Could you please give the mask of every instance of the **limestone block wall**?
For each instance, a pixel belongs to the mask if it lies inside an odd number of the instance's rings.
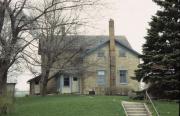
[[[87,70],[83,75],[81,87],[84,94],[88,94],[89,91],[94,90],[96,91],[96,94],[105,94],[105,90],[107,92],[108,89],[110,85],[110,77],[109,54],[109,48],[108,44],[98,49],[106,51],[105,52],[105,56],[104,58],[100,57],[97,57],[97,54],[98,50],[95,51],[85,57],[84,61],[84,65],[89,64],[95,64],[90,66],[85,70]],[[138,55],[135,54],[125,48],[122,47],[116,44],[116,49],[115,47],[116,53],[116,89],[116,93],[119,94],[125,95],[129,92],[127,91],[138,90],[139,88],[139,83],[131,78],[133,75],[134,77],[134,71],[136,70],[139,63],[139,60]],[[99,86],[97,83],[97,70],[105,70],[106,76],[106,85],[104,86]],[[128,78],[128,83],[124,84],[121,84],[120,81],[120,77],[119,70],[126,70],[128,71],[128,75],[127,80]],[[125,50],[126,52],[126,57],[120,57],[119,55],[119,51],[121,50]]]
[[[91,92],[92,90],[96,91],[96,94],[101,94],[105,93],[105,88],[107,88],[108,87],[110,83],[108,82],[110,82],[109,73],[109,52],[108,45],[109,44],[105,45],[101,48],[100,48],[97,50],[91,53],[87,56],[84,59],[83,63],[86,68],[87,66],[86,70],[83,75],[82,79],[83,79],[82,83],[82,87],[81,87],[84,94],[88,94],[90,90]],[[105,72],[105,85],[98,85],[97,82],[97,71],[100,70],[104,70]],[[98,57],[97,54],[98,50],[103,50],[104,52],[104,57]]]
[[[54,79],[49,80],[47,84],[47,93],[56,93],[57,91],[57,85],[56,78],[52,78]]]
[[[138,65],[140,62],[138,56],[135,54],[120,46],[117,46],[116,49],[116,72],[117,70],[116,75],[116,83],[117,89],[120,89],[117,91],[123,94],[125,94],[128,92],[126,91],[132,90],[136,90],[136,92],[139,88],[139,84],[135,79],[134,81],[131,77],[135,76],[135,75],[134,71],[136,70]],[[129,71],[127,73],[128,75],[127,80],[127,84],[121,84],[120,81],[120,74],[119,70],[125,70]],[[119,54],[119,52],[122,50],[126,52],[126,57],[120,57]],[[124,93],[123,92],[124,90]]]
[[[83,66],[85,71],[83,72],[81,79],[80,90],[81,88],[81,93],[85,94],[89,94],[89,91],[95,90],[96,94],[105,94],[110,85],[110,73],[109,47],[109,43],[108,43],[103,46],[102,46],[91,53],[84,57],[83,62]],[[116,59],[116,71],[115,69],[116,77],[116,92],[122,94],[127,94],[128,91],[134,90],[138,90],[139,88],[139,83],[136,81],[131,79],[132,76],[134,76],[134,72],[137,68],[137,66],[139,63],[139,59],[137,55],[123,47],[117,44],[116,45],[115,49]],[[105,80],[105,85],[98,85],[97,82],[97,71],[99,70],[104,70],[105,72],[105,76],[106,82]],[[120,77],[119,70],[127,70],[128,72],[128,83],[124,84],[121,84],[120,81]],[[57,80],[54,78],[48,82],[47,88],[49,93],[52,92],[56,92],[56,90]],[[122,50],[126,51],[126,57],[120,57],[119,55],[119,51],[120,51]],[[99,57],[97,56],[98,50],[100,50],[104,51],[104,57]],[[50,72],[50,76],[54,75],[58,70],[55,70],[55,68],[52,68]],[[57,68],[60,64],[61,66],[61,62],[55,62],[52,66]]]

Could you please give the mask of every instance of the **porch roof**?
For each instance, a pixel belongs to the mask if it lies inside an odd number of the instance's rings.
[[[40,81],[40,79],[42,75],[39,75],[27,81],[28,82],[36,81]]]

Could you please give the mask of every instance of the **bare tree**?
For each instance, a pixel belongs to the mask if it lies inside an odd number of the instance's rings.
[[[79,19],[79,14],[78,16],[77,11],[78,9],[72,9],[73,11],[63,14],[63,12],[55,11],[55,10],[47,15],[44,15],[41,21],[39,23],[38,21],[39,30],[37,30],[37,33],[39,33],[39,54],[41,55],[41,59],[37,60],[37,58],[35,58],[27,54],[25,54],[24,58],[27,62],[33,66],[41,66],[41,70],[40,89],[40,93],[42,96],[46,95],[47,89],[47,82],[54,78],[52,75],[57,72],[76,73],[77,75],[81,75],[89,67],[93,65],[97,65],[97,60],[90,63],[90,62],[85,65],[83,65],[82,57],[82,53],[86,50],[86,48],[93,44],[86,40],[85,36],[79,36],[76,31],[79,26],[83,25],[84,21],[83,23],[81,19]],[[28,65],[29,69],[34,73],[34,71],[32,67]],[[75,15],[73,14],[76,13]]]
[[[38,33],[38,39],[40,40],[39,45],[39,49],[41,56],[41,61],[38,61],[37,58],[33,58],[33,57],[27,54],[23,57],[27,60],[26,61],[33,65],[40,65],[42,69],[41,68],[42,75],[41,73],[40,88],[40,94],[45,97],[47,90],[47,85],[48,81],[52,79],[52,74],[50,74],[51,72],[68,71],[76,71],[77,74],[80,70],[78,65],[82,63],[80,56],[80,54],[84,49],[87,43],[83,40],[77,36],[77,28],[85,23],[79,17],[84,5],[94,5],[93,1],[76,1],[76,5],[69,8],[68,9],[66,8],[62,10],[55,10],[59,5],[64,7],[65,5],[69,5],[70,1],[66,2],[68,3],[64,2],[63,4],[59,4],[55,5],[51,8],[52,12],[49,13],[44,15],[40,20],[38,20],[36,28],[38,28],[39,29],[35,32]],[[45,1],[45,8],[48,7],[49,3]],[[28,58],[36,62],[29,62]],[[76,65],[72,63],[76,61]],[[75,1],[70,2],[74,4]],[[30,69],[32,70],[31,66]]]
[[[33,24],[37,21],[42,21],[40,20],[44,15],[48,16],[48,13],[50,13],[56,10],[59,11],[73,9],[84,6],[85,5],[92,5],[94,2],[86,0],[49,0],[48,5],[45,5],[45,7],[43,7],[43,9],[36,6],[32,4],[26,0],[13,1],[11,0],[1,0],[0,3],[0,95],[1,95],[5,94],[6,90],[6,84],[8,71],[11,66],[15,63],[16,63],[18,59],[23,57],[22,56],[26,53],[23,52],[25,48],[29,45],[35,40],[38,38],[32,38],[30,39],[26,37],[27,34],[31,34],[32,30],[37,29],[39,29]],[[30,15],[33,15],[31,16],[26,16],[28,15],[24,12],[26,11],[31,12],[36,12]]]
[[[68,11],[56,11],[55,9],[54,11],[48,14],[44,15],[42,19],[37,25],[41,28],[40,29],[36,31],[39,33],[39,41],[40,39],[39,48],[39,53],[41,54],[41,58],[39,62],[33,62],[40,65],[42,69],[41,68],[42,75],[41,73],[40,88],[40,93],[42,96],[46,95],[47,84],[49,80],[53,79],[52,78],[50,73],[53,72],[65,71],[69,72],[72,71],[77,73],[79,70],[79,65],[82,62],[80,56],[82,51],[83,51],[86,44],[84,40],[81,40],[84,38],[79,38],[76,31],[79,26],[83,24],[82,20],[79,17],[78,11],[79,9],[77,8],[75,9],[71,9]],[[36,60],[36,58],[32,58],[31,56],[27,56],[29,57]],[[57,6],[54,6],[54,10],[56,7]],[[32,62],[30,64],[34,65]],[[28,59],[25,61],[29,61]]]
[[[70,9],[70,11],[65,11],[67,13],[64,13],[64,11],[59,12],[60,11],[53,11],[53,12],[46,15],[44,15],[44,18],[40,24],[42,27],[40,34],[40,48],[41,60],[42,60],[41,64],[42,70],[42,74],[40,82],[40,92],[42,96],[46,95],[46,90],[48,81],[52,78],[49,78],[50,74],[50,70],[53,68],[56,68],[56,71],[62,70],[71,62],[73,58],[75,58],[80,51],[81,51],[79,46],[78,48],[76,47],[75,49],[74,43],[77,43],[76,38],[73,37],[75,36],[67,36],[65,35],[74,33],[75,28],[79,23],[79,19],[77,15],[72,14],[70,13],[75,13],[74,11],[78,9]],[[60,64],[57,67],[56,63]],[[69,16],[66,15],[70,12]],[[55,5],[54,8],[56,7]],[[66,30],[65,28],[66,25]]]

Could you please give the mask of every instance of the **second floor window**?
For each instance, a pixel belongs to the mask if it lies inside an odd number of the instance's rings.
[[[126,57],[126,51],[124,50],[119,50],[119,57]]]
[[[97,52],[97,56],[100,57],[104,57],[104,53],[105,54],[103,50],[100,50]]]

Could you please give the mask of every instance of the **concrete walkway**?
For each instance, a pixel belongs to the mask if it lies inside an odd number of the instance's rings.
[[[145,103],[136,102],[132,102],[122,101],[122,105],[126,114],[126,116],[152,116],[148,108]]]

